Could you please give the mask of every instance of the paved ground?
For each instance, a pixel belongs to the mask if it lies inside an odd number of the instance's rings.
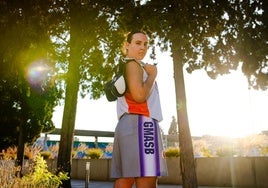
[[[112,188],[113,186],[113,182],[108,182],[104,181],[106,182],[98,181],[90,181],[88,185],[88,188]],[[86,188],[86,186],[85,181],[81,180],[71,180],[72,184],[72,188]],[[180,185],[158,185],[158,188],[182,188],[182,186]],[[219,187],[213,187],[203,186],[199,186],[199,188],[221,188]],[[225,187],[223,188],[227,188],[229,187]]]
[[[113,188],[113,182],[103,182],[97,181],[99,182],[94,181],[90,181],[88,185],[88,188]],[[76,180],[72,180],[72,188],[84,188],[86,187],[85,182],[86,181]],[[181,186],[175,185],[159,185],[158,188],[181,188]]]

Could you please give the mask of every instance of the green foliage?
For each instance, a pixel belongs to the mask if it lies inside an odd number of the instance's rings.
[[[85,143],[81,143],[78,147],[73,149],[72,154],[72,158],[79,159],[84,159],[88,158],[93,159],[98,159],[102,157],[104,152],[104,151],[99,148],[88,148],[88,147]]]
[[[161,0],[149,1],[120,1],[116,3],[112,1],[104,1],[100,3],[96,1],[37,1],[30,0],[23,3],[19,1],[0,1],[1,10],[0,15],[1,24],[0,31],[1,35],[0,46],[0,100],[1,104],[0,115],[0,149],[12,145],[17,144],[19,131],[23,133],[25,142],[32,142],[42,130],[50,130],[53,126],[51,119],[54,105],[61,93],[58,89],[65,87],[65,83],[71,88],[66,94],[65,104],[69,105],[79,88],[82,96],[88,94],[95,99],[100,97],[103,93],[103,83],[111,77],[115,65],[114,61],[119,55],[124,33],[132,29],[145,29],[152,38],[158,38],[158,41],[152,41],[163,50],[171,49],[175,63],[184,64],[188,72],[204,68],[212,79],[219,75],[228,73],[237,68],[241,61],[242,69],[252,87],[266,89],[268,84],[267,79],[267,13],[268,9],[264,0],[256,1],[182,1],[178,2]],[[57,77],[58,86],[53,85],[47,92],[40,92],[40,88],[30,88],[24,73],[30,63],[41,58],[52,59],[51,64],[67,75]],[[72,103],[65,112],[63,130],[69,130],[69,132],[62,132],[62,136],[69,135],[73,132],[74,125],[75,109]],[[70,159],[71,151],[66,148],[60,151]],[[65,139],[60,146],[65,147]],[[68,162],[63,159],[65,166]],[[154,53],[150,56],[154,57]]]
[[[216,155],[219,157],[230,157],[236,155],[236,153],[234,149],[234,148],[226,146],[227,147],[223,147],[216,150]]]
[[[174,52],[178,52],[179,56],[173,53],[173,57],[180,58],[179,63],[186,64],[186,69],[189,73],[199,69],[204,69],[211,78],[215,79],[218,75],[227,74],[231,72],[230,70],[236,70],[241,64],[243,73],[247,76],[249,85],[256,89],[267,89],[268,85],[267,78],[267,68],[268,34],[267,20],[268,10],[267,5],[264,0],[256,1],[231,1],[227,0],[215,1],[183,1],[179,2],[165,1],[157,0],[159,1],[148,1],[143,5],[137,5],[136,11],[124,10],[137,17],[134,18],[128,15],[125,24],[135,20],[135,18],[141,23],[149,28],[148,30],[153,31],[154,35],[160,38],[157,44],[164,50],[170,49]]]
[[[268,154],[268,146],[260,146],[259,149],[261,155],[263,156],[267,156]]]
[[[202,156],[207,157],[212,157],[212,154],[210,149],[206,148],[202,147],[204,148],[201,148],[201,150]]]
[[[35,160],[35,164],[34,168],[33,173],[28,174],[22,177],[20,181],[20,185],[22,186],[38,188],[38,187],[45,188],[57,188],[62,182],[60,181],[69,179],[66,173],[62,173],[61,171],[58,175],[56,175],[48,171],[46,161],[39,155],[38,155]]]
[[[0,1],[1,10],[0,15],[1,24],[0,31],[2,38],[0,42],[0,100],[1,106],[0,113],[1,117],[0,122],[0,149],[6,148],[10,146],[18,144],[18,137],[19,133],[23,133],[23,142],[33,142],[39,135],[42,130],[46,131],[51,130],[54,126],[52,120],[53,109],[57,103],[57,101],[61,96],[60,88],[56,86],[53,77],[53,71],[43,70],[42,75],[40,69],[31,71],[30,67],[34,64],[40,62],[53,69],[55,61],[53,59],[54,55],[54,51],[51,43],[49,31],[57,20],[49,14],[47,10],[51,7],[51,3],[41,3],[37,4],[30,0],[22,4],[20,2]],[[41,75],[44,79],[37,82]]]
[[[179,148],[171,147],[169,149],[168,147],[165,151],[165,156],[168,157],[179,157],[180,155],[180,149]]]
[[[31,167],[34,169],[29,169],[29,173],[25,175],[21,178],[16,175],[22,169],[19,167],[15,167],[15,164],[13,160],[1,160],[0,163],[0,187],[9,188],[18,188],[22,187],[29,188],[56,188],[60,186],[58,185],[61,185],[63,180],[65,180],[69,179],[69,178],[66,173],[61,172],[57,175],[54,174],[48,171],[46,162],[41,155],[37,155],[35,159],[34,160],[34,165]]]
[[[52,159],[53,157],[53,155],[51,151],[43,151],[41,153],[40,151],[40,155],[44,158],[42,159]]]
[[[87,156],[91,159],[98,159],[102,157],[103,153],[103,151],[101,149],[97,148],[91,148],[87,149],[85,153],[86,155]]]

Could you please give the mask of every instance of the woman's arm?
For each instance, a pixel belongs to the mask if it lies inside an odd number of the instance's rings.
[[[134,61],[133,61],[126,63],[126,78],[128,86],[128,89],[132,96],[135,101],[139,103],[146,101],[154,84],[157,73],[157,69],[155,65],[144,64],[144,68],[145,70],[148,75],[147,79],[143,82],[143,72],[142,68],[140,64]]]

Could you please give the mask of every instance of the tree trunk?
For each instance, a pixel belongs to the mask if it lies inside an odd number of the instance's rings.
[[[20,123],[19,129],[19,133],[17,153],[16,166],[20,166],[22,170],[23,165],[24,155],[25,144],[24,139],[25,134],[24,133],[25,131],[23,123]],[[22,176],[22,171],[20,171],[15,175]]]
[[[179,133],[179,143],[181,155],[180,156],[180,160],[182,176],[183,188],[196,188],[198,187],[196,174],[195,169],[195,163],[193,153],[192,140],[190,131],[189,126],[187,111],[186,98],[185,86],[183,72],[183,63],[180,57],[179,50],[173,45],[171,51],[172,49],[172,56],[174,64],[174,78],[175,82],[176,100],[177,114]],[[179,44],[178,42],[173,44]]]
[[[75,121],[77,105],[77,100],[79,88],[79,84],[80,78],[79,68],[81,56],[81,44],[79,36],[79,27],[76,25],[79,24],[79,19],[77,19],[79,3],[76,1],[70,1],[70,54],[68,70],[66,84],[66,89],[65,102],[63,116],[60,142],[59,149],[59,153],[57,163],[57,168],[58,172],[62,171],[67,172],[69,177],[71,173],[71,168],[72,154],[74,130],[75,126]],[[71,188],[71,179],[64,181],[61,187],[66,188]]]

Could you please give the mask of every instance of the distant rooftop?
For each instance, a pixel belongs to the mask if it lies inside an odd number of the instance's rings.
[[[88,130],[83,130],[75,129],[74,132],[74,136],[86,136],[103,137],[114,137],[114,132],[108,131],[104,131]],[[48,134],[56,135],[60,135],[61,133],[61,129],[57,128],[56,129],[52,131],[47,133]]]

